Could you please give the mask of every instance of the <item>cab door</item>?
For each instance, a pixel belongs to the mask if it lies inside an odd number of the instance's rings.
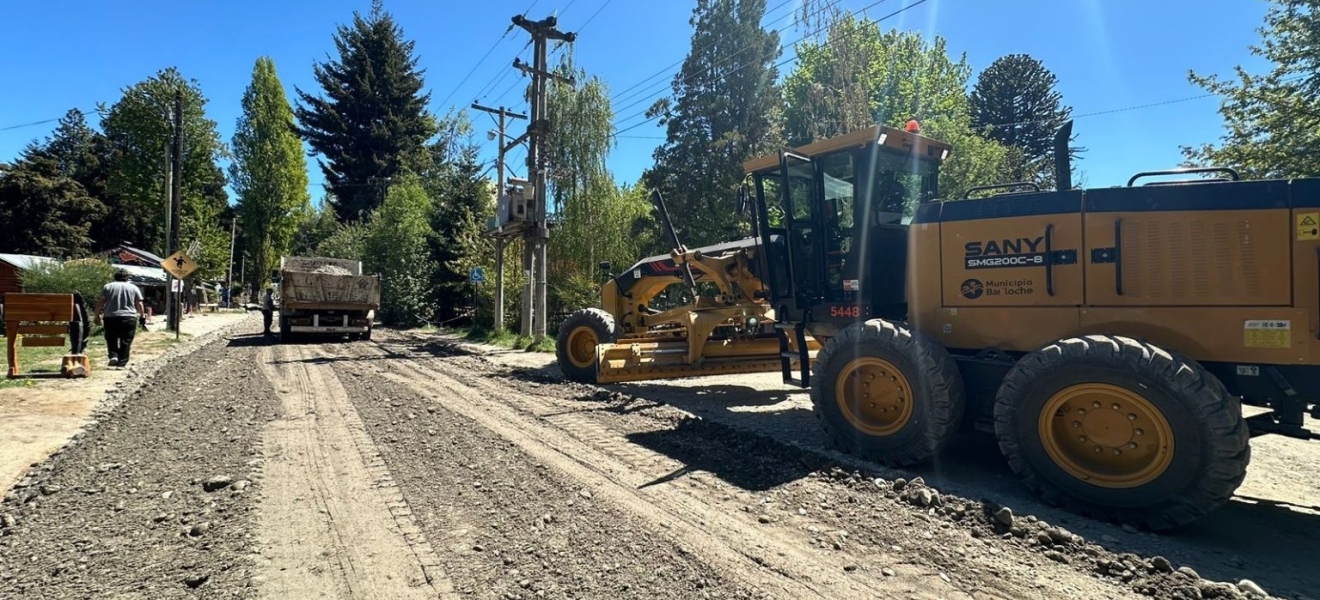
[[[801,320],[806,309],[821,302],[824,295],[824,247],[820,236],[821,224],[819,195],[820,179],[813,162],[809,158],[785,150],[780,157],[781,193],[787,241],[786,245],[792,293],[787,300],[789,311],[788,320]]]

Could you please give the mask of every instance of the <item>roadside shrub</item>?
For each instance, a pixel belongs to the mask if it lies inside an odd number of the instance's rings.
[[[93,307],[102,287],[112,279],[116,269],[106,261],[95,259],[81,259],[63,263],[45,264],[23,272],[20,279],[26,293],[69,293],[80,292],[89,308]]]

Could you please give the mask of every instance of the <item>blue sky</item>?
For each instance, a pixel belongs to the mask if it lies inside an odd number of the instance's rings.
[[[1258,72],[1269,66],[1248,54],[1247,45],[1256,43],[1267,5],[1263,0],[1216,1],[1214,11],[1189,0],[930,0],[884,22],[886,26],[946,37],[951,53],[965,53],[975,73],[1003,54],[1031,53],[1057,74],[1064,101],[1075,108],[1078,143],[1087,148],[1081,164],[1088,186],[1119,185],[1137,171],[1177,166],[1180,146],[1213,142],[1222,128],[1214,97],[1136,108],[1204,94],[1187,81],[1187,72],[1230,74],[1236,64]],[[294,86],[313,91],[312,64],[333,52],[332,32],[356,10],[369,11],[370,0],[278,0],[270,3],[142,0],[130,3],[85,0],[66,2],[4,2],[0,7],[0,76],[8,89],[0,95],[0,161],[12,159],[28,141],[47,135],[54,124],[21,125],[58,117],[70,108],[92,109],[98,102],[114,103],[121,89],[171,64],[198,81],[209,100],[207,110],[227,142],[239,115],[239,102],[257,56],[271,56],[292,101]],[[535,20],[557,11],[562,30],[580,31],[575,50],[579,65],[606,81],[615,95],[620,129],[643,120],[635,115],[667,89],[675,67],[624,95],[619,93],[682,59],[689,47],[692,2],[675,0],[640,3],[634,0],[493,0],[482,1],[387,0],[385,5],[416,44],[436,114],[475,101],[523,110],[510,63],[524,48],[528,37],[519,29],[504,35],[512,15],[528,9]],[[664,131],[652,123],[623,132],[609,162],[619,181],[634,181],[648,165]],[[767,0],[769,27],[782,28],[800,0]],[[915,0],[886,0],[866,12],[873,17],[885,16]],[[842,0],[841,6],[856,12],[875,0]],[[321,197],[319,170],[310,162],[315,201]],[[801,35],[792,27],[780,34],[786,45]],[[460,82],[492,45],[493,50],[460,87]],[[482,128],[492,122],[483,114],[472,115]]]

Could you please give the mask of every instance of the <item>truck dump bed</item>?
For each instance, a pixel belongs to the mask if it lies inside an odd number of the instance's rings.
[[[284,257],[281,262],[280,303],[282,308],[327,309],[379,309],[381,294],[380,278],[374,275],[362,275],[360,261],[314,257]]]

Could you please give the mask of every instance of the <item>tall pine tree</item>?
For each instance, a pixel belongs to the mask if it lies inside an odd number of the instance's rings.
[[[436,122],[426,109],[431,94],[423,92],[423,71],[417,67],[413,41],[406,40],[390,14],[384,11],[380,0],[373,0],[371,14],[365,18],[355,11],[351,26],[339,26],[334,38],[339,60],[315,64],[314,75],[324,94],[322,98],[297,89],[299,131],[322,159],[317,159],[334,199],[335,212],[341,221],[361,221],[383,200],[389,181],[406,169],[414,170],[426,159],[425,144],[436,132]]]
[[[973,126],[1014,151],[1003,176],[1014,181],[1033,181],[1047,184],[1053,182],[1053,139],[1059,128],[1071,115],[1072,107],[1063,104],[1061,93],[1056,89],[1057,77],[1038,60],[1026,54],[1011,54],[997,59],[979,75],[970,98],[970,106]],[[1069,154],[1074,157],[1082,150],[1072,146]]]
[[[293,113],[271,59],[263,56],[256,61],[251,81],[242,98],[243,112],[233,139],[234,160],[230,168],[232,185],[237,195],[237,215],[244,234],[244,247],[254,266],[249,272],[251,289],[259,289],[282,255],[289,251],[298,225],[309,216],[310,203],[307,167],[300,140],[295,132]]]
[[[766,12],[765,0],[699,0],[690,21],[694,27],[690,52],[674,79],[672,99],[659,102],[648,112],[667,127],[667,141],[653,154],[657,163],[642,176],[648,187],[662,191],[683,243],[690,246],[703,245],[737,236],[745,231],[737,211],[737,187],[743,179],[742,162],[775,148],[779,138],[780,97],[776,82],[778,73],[775,63],[780,54],[778,34],[762,28],[761,22]]]

